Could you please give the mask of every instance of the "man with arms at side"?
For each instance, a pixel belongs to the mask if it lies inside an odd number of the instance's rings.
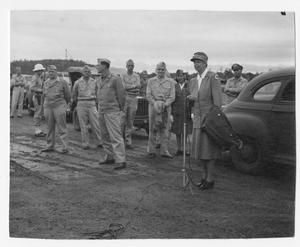
[[[66,81],[59,79],[57,75],[57,69],[55,65],[51,65],[48,67],[49,77],[44,83],[43,91],[44,99],[44,112],[48,128],[47,138],[47,147],[41,151],[44,152],[49,152],[54,151],[55,141],[55,129],[57,128],[59,136],[63,146],[62,153],[69,153],[68,138],[68,134],[66,120],[66,116],[67,104],[70,102],[71,96],[69,87]]]
[[[25,78],[24,77],[21,73],[22,72],[21,67],[20,68],[19,66],[15,68],[16,74],[12,76],[11,83],[11,87],[13,87],[12,95],[11,108],[10,118],[14,118],[15,113],[18,105],[17,117],[22,118],[23,105],[24,97],[24,89],[26,82]]]
[[[43,115],[43,99],[42,95],[43,93],[44,73],[45,69],[42,64],[36,64],[33,70],[34,74],[31,81],[29,91],[29,98],[30,96],[29,102],[32,100],[34,107],[34,114],[33,118],[35,129],[35,136],[38,137],[43,137],[47,135],[40,128]]]
[[[122,119],[124,118],[125,96],[125,90],[120,77],[112,74],[110,71],[110,61],[107,59],[98,59],[98,63],[97,68],[101,76],[97,81],[98,92],[97,93],[99,120],[100,130],[103,142],[103,147],[107,155],[106,156],[105,160],[99,163],[100,165],[105,164],[112,164],[116,163],[118,165],[113,169],[117,169],[115,170],[126,168],[126,163],[125,144],[123,139],[121,126],[122,124]]]
[[[129,59],[126,64],[127,72],[121,76],[122,80],[122,82],[126,91],[126,100],[124,112],[125,112],[125,138],[126,148],[131,149],[133,149],[132,144],[132,133],[134,129],[134,128],[133,124],[137,109],[138,103],[137,95],[138,96],[139,95],[140,87],[141,87],[140,82],[140,76],[136,73],[133,71],[134,67],[134,63],[133,60]]]
[[[90,149],[89,143],[89,139],[88,124],[89,122],[92,128],[92,129],[95,134],[98,141],[98,146],[102,146],[102,140],[101,136],[99,123],[98,118],[98,112],[96,106],[97,84],[95,80],[91,76],[91,70],[88,66],[84,66],[82,70],[82,77],[75,82],[72,92],[72,97],[73,101],[77,106],[77,112],[80,126],[81,130],[82,142],[82,149]]]

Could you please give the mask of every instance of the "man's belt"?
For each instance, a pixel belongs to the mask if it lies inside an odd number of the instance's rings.
[[[13,87],[24,87],[24,85],[16,85]]]
[[[78,101],[95,101],[97,99],[95,98],[88,98],[84,99],[78,99]]]

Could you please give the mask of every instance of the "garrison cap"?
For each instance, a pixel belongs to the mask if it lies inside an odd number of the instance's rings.
[[[200,60],[206,63],[207,63],[208,59],[208,56],[203,52],[196,52],[190,60],[193,62],[196,60]]]
[[[87,70],[91,71],[91,69],[88,65],[84,65],[82,68],[82,71]]]
[[[54,65],[49,65],[48,67],[48,71],[57,71],[57,67]]]
[[[239,64],[235,63],[236,64],[233,64],[231,68],[233,71],[236,70],[243,70],[243,66]]]

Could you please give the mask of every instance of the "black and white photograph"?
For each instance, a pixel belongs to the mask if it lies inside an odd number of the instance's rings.
[[[270,239],[275,238],[294,239],[296,229],[296,82],[296,11],[287,9],[255,11],[247,10],[163,9],[112,9],[38,9],[9,9],[9,80],[1,82],[7,85],[7,110],[9,121],[9,160],[8,173],[9,205],[8,226],[9,238],[18,239],[75,240],[208,239]]]

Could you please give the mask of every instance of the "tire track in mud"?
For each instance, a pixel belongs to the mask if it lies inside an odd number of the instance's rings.
[[[75,148],[81,145],[79,142],[71,141],[71,145],[72,153],[68,154],[62,154],[58,152],[43,153],[39,150],[45,147],[45,140],[32,140],[32,138],[27,136],[15,136],[14,141],[10,146],[10,158],[14,161],[26,168],[36,172],[40,172],[51,179],[56,180],[78,178],[86,178],[104,176],[136,175],[149,177],[153,176],[159,172],[176,172],[173,167],[169,165],[163,160],[153,160],[145,159],[145,154],[140,152],[143,151],[143,147],[127,152],[127,169],[120,171],[113,171],[113,166],[105,165],[99,165],[98,162],[103,159],[105,155],[103,149],[96,149],[84,150]],[[167,162],[171,163],[172,161]]]

